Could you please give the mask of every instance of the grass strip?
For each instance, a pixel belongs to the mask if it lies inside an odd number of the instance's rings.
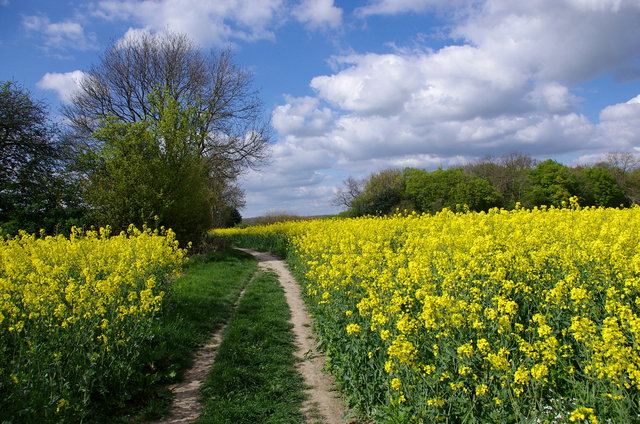
[[[124,415],[117,412],[118,417],[110,417],[104,422],[138,422],[158,419],[167,414],[171,401],[171,395],[166,388],[167,384],[179,381],[183,372],[191,366],[193,353],[217,330],[230,319],[238,296],[256,270],[258,264],[252,256],[236,250],[192,256],[184,271],[184,275],[177,280],[171,290],[166,296],[161,314],[154,330],[154,338],[142,355],[149,368],[153,383],[143,391],[133,405],[128,405],[128,413]]]
[[[235,424],[248,423],[290,424],[305,422],[301,411],[304,385],[302,377],[295,368],[297,360],[293,355],[295,348],[289,309],[283,291],[273,273],[259,273],[247,287],[236,312],[224,334],[214,365],[201,390],[204,401],[204,408],[199,423],[231,423]]]

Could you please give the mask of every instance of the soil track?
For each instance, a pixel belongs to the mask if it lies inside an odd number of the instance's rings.
[[[324,372],[324,358],[316,349],[315,336],[312,329],[312,323],[306,310],[299,286],[283,261],[270,254],[247,249],[237,249],[253,255],[258,261],[261,269],[275,272],[282,287],[291,313],[291,320],[296,341],[297,350],[294,355],[300,359],[298,369],[305,381],[307,398],[303,406],[303,411],[307,424],[344,424],[351,422],[345,418],[347,409],[335,390],[333,377]],[[195,353],[193,367],[185,373],[183,381],[170,387],[175,396],[172,403],[169,415],[164,419],[151,424],[180,424],[195,422],[203,409],[199,401],[199,390],[212,366],[224,332],[229,322],[214,333],[207,344]],[[243,290],[234,306],[234,312],[244,292]]]
[[[222,339],[222,336],[230,321],[230,319],[219,329],[212,335],[208,342],[197,351],[194,355],[193,364],[191,368],[185,372],[183,381],[172,385],[169,388],[174,395],[172,403],[170,407],[169,414],[166,418],[150,424],[182,424],[195,422],[200,415],[202,410],[202,406],[199,400],[199,391],[202,384],[206,378],[214,362],[217,351]],[[244,288],[233,306],[234,313],[244,293]]]
[[[296,340],[297,349],[295,356],[301,359],[298,366],[299,372],[303,375],[307,390],[308,399],[305,403],[303,410],[308,423],[321,422],[328,424],[343,424],[349,422],[345,417],[347,409],[335,390],[333,377],[323,371],[324,367],[324,357],[316,351],[315,335],[312,329],[312,322],[307,312],[300,288],[284,262],[271,254],[247,249],[239,249],[254,256],[262,269],[271,270],[277,274],[291,312],[291,320]]]

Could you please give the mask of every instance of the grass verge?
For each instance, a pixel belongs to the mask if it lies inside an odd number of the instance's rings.
[[[256,270],[258,264],[250,255],[234,250],[222,252],[213,252],[192,257],[184,271],[184,275],[176,281],[171,290],[166,296],[161,314],[154,330],[154,338],[142,354],[152,376],[151,383],[128,408],[129,413],[123,414],[116,412],[117,418],[112,416],[104,419],[105,422],[137,422],[158,419],[166,414],[171,401],[171,396],[165,385],[179,380],[183,371],[192,365],[192,353],[233,315],[234,304],[240,293]]]
[[[237,424],[248,423],[289,424],[305,422],[300,411],[304,397],[304,385],[302,377],[295,368],[297,360],[293,354],[295,350],[294,337],[289,320],[290,314],[283,291],[273,273],[258,273],[255,279],[249,284],[225,333],[213,367],[201,391],[204,402],[204,408],[199,423],[230,423]]]

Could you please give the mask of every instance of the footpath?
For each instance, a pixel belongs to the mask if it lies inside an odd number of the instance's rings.
[[[307,312],[300,288],[284,262],[271,254],[247,249],[238,249],[255,257],[261,270],[275,273],[282,288],[291,314],[292,331],[295,337],[296,350],[294,354],[299,360],[296,367],[304,380],[306,397],[302,410],[306,424],[346,424],[352,422],[346,418],[347,409],[335,390],[333,377],[324,371],[324,358],[316,349],[316,338],[312,328],[312,322]],[[193,367],[185,373],[183,381],[169,388],[175,394],[168,416],[164,419],[152,424],[179,424],[196,422],[203,408],[199,401],[200,389],[214,363],[220,344],[224,342],[225,325],[210,337],[210,341],[195,353]],[[242,293],[235,305],[242,299]]]

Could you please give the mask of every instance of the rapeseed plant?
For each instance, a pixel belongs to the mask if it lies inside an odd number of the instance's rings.
[[[0,416],[22,422],[78,422],[86,415],[91,399],[109,397],[126,400],[128,384],[144,371],[135,365],[141,344],[149,342],[154,317],[161,307],[163,297],[171,280],[176,277],[184,260],[185,252],[179,248],[172,232],[131,229],[113,237],[108,227],[84,232],[75,228],[68,239],[62,236],[40,236],[23,233],[13,238],[0,240],[0,383],[1,401]]]
[[[333,370],[358,407],[382,422],[550,422],[565,421],[627,423],[640,422],[640,231],[640,209],[581,208],[574,202],[563,208],[541,208],[458,213],[445,210],[437,214],[294,222],[218,232],[250,245],[252,238],[266,240],[271,236],[287,241],[289,260],[304,277],[307,299]]]

